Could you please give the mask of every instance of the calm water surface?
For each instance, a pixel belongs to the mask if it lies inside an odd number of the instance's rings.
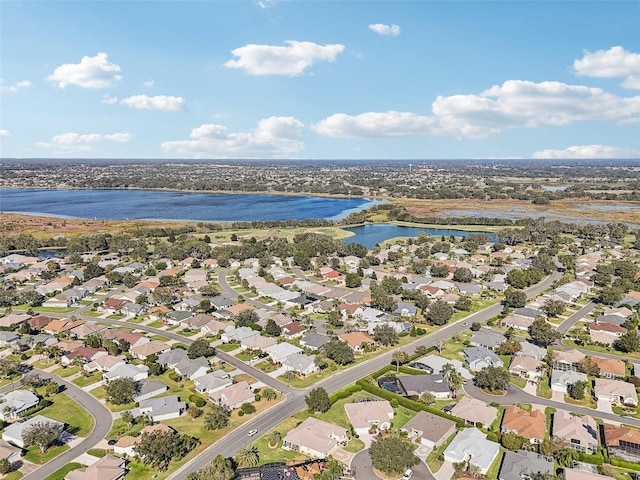
[[[54,190],[32,189],[0,189],[0,212],[7,212],[89,219],[131,219],[225,221],[302,220],[312,218],[339,219],[355,211],[359,211],[379,202],[361,198],[332,198],[304,196],[192,193],[138,190]]]

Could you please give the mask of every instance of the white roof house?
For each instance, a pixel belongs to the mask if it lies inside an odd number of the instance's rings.
[[[302,353],[303,350],[291,344],[285,342],[266,348],[265,351],[267,352],[274,363],[282,363],[285,359],[291,355],[298,353]]]
[[[2,434],[2,439],[19,447],[24,448],[25,446],[22,436],[23,432],[32,425],[38,423],[52,423],[58,426],[61,434],[64,427],[63,423],[41,415],[37,415],[26,421],[14,423],[6,427]]]
[[[458,433],[449,445],[444,452],[444,459],[449,462],[456,463],[467,461],[478,468],[481,474],[485,475],[500,451],[500,445],[486,439],[486,435],[476,428],[468,428]]]
[[[18,414],[38,405],[39,401],[38,397],[30,391],[26,390],[14,390],[4,394],[0,394],[0,417],[3,421],[16,418]]]
[[[121,364],[112,369],[108,372],[103,373],[103,377],[106,381],[110,381],[121,378],[129,377],[136,381],[142,380],[148,378],[149,371],[149,367],[143,365]]]

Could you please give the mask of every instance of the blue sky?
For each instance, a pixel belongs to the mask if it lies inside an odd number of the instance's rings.
[[[26,158],[271,158],[314,159],[559,158],[640,158],[640,2],[636,1],[388,1],[143,1],[17,2],[0,0],[0,156]]]

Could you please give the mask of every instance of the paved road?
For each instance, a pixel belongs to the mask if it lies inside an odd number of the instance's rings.
[[[375,473],[374,474],[368,448],[358,453],[353,459],[351,463],[351,470],[355,469],[355,478],[358,480],[381,480]],[[423,480],[435,480],[435,477],[431,473],[425,464],[421,460],[420,463],[413,467],[411,467],[413,471],[413,478]]]
[[[74,384],[63,379],[40,370],[33,369],[33,372],[40,374],[42,377],[51,378],[59,384],[65,387],[64,393],[79,403],[94,418],[94,425],[93,429],[87,437],[78,444],[36,470],[30,474],[23,477],[24,480],[40,480],[51,474],[74,460],[80,455],[86,452],[104,439],[110,430],[113,422],[111,412],[93,396],[85,392]]]
[[[586,305],[566,319],[558,326],[556,330],[564,335],[572,328],[574,324],[580,320],[594,309],[598,305],[592,301]]]

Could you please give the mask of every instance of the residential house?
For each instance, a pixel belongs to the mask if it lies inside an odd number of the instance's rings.
[[[469,397],[463,397],[450,411],[451,415],[464,419],[466,423],[472,426],[481,426],[488,427],[494,422],[498,415],[498,409],[483,402],[477,399]]]
[[[391,420],[394,415],[394,410],[390,403],[386,399],[381,401],[365,401],[345,404],[344,408],[349,421],[353,427],[355,432],[362,439],[370,440],[369,431],[374,427],[380,430],[385,430],[391,427]]]
[[[210,368],[210,362],[204,357],[197,357],[199,358],[192,359],[186,358],[177,363],[174,368],[175,372],[182,378],[187,378],[192,380],[206,374]]]
[[[301,353],[304,351],[298,347],[288,343],[284,342],[283,343],[277,344],[267,348],[264,350],[269,356],[274,364],[281,363],[289,356],[297,353]]]
[[[305,454],[321,458],[325,458],[334,451],[340,442],[346,442],[347,438],[347,430],[343,428],[315,418],[309,417],[299,425],[287,433],[283,440],[282,448],[286,450],[298,451]]]
[[[219,371],[208,373],[194,379],[195,388],[199,393],[210,394],[228,387],[234,383],[224,371],[220,370]],[[222,372],[222,375],[219,373]]]
[[[17,343],[20,338],[20,336],[14,332],[10,331],[0,331],[0,347],[8,346]]]
[[[623,381],[604,378],[595,378],[594,393],[599,400],[604,400],[614,404],[620,404],[637,407],[638,403],[638,396],[634,385]]]
[[[531,357],[518,356],[514,356],[509,367],[509,372],[515,375],[535,381],[542,375],[541,369],[544,364],[542,360]]]
[[[640,430],[624,426],[605,424],[604,425],[604,443],[608,451],[610,457],[616,458],[636,463],[640,463]]]
[[[0,459],[4,459],[8,460],[10,464],[12,464],[20,459],[22,455],[22,449],[14,446],[6,441],[4,440],[0,440]]]
[[[29,317],[28,324],[33,329],[42,329],[52,321],[55,320],[51,317],[39,315],[35,317]],[[18,314],[21,315],[27,315],[25,314]],[[5,318],[7,317],[2,317]]]
[[[122,458],[112,455],[107,455],[91,465],[85,468],[81,468],[68,472],[64,478],[66,480],[120,480],[124,478],[127,471],[125,468],[126,461]]]
[[[62,434],[64,427],[64,423],[52,419],[42,415],[37,415],[25,421],[13,423],[7,426],[2,433],[2,439],[18,447],[23,448],[25,447],[24,441],[22,435],[24,431],[28,429],[32,425],[38,423],[52,423],[58,427],[60,434]]]
[[[338,338],[347,343],[354,351],[358,351],[362,350],[364,345],[373,345],[374,341],[371,337],[364,333],[359,331],[353,331],[355,332],[345,333],[338,335]]]
[[[592,361],[599,367],[601,376],[612,379],[620,379],[626,377],[626,365],[625,361],[619,359],[607,358],[593,356]]]
[[[499,473],[498,480],[530,480],[534,474],[542,474],[552,476],[554,475],[554,466],[552,458],[529,451],[519,450],[518,452],[506,451],[504,455]]]
[[[125,455],[129,457],[136,457],[135,447],[142,439],[142,435],[149,434],[160,431],[161,432],[171,433],[175,431],[170,427],[159,422],[158,424],[146,426],[140,431],[141,435],[136,437],[130,436],[124,436],[120,438],[114,446],[114,453],[121,455]],[[99,478],[95,480],[100,480]]]
[[[583,469],[577,468],[564,468],[563,472],[565,480],[615,480],[614,477],[599,474],[592,471],[588,471]]]
[[[240,327],[234,329],[225,331],[221,335],[221,339],[223,343],[228,343],[236,341],[241,342],[246,339],[252,336],[259,335],[259,332],[248,327]]]
[[[206,324],[201,327],[200,330],[203,335],[217,335],[225,331],[235,328],[233,322],[228,321],[224,321],[214,318]]]
[[[43,329],[46,333],[53,335],[59,334],[72,329],[84,323],[84,321],[80,320],[74,321],[67,318],[61,319],[54,319],[46,325]]]
[[[400,430],[407,432],[409,438],[420,442],[420,444],[429,448],[434,448],[444,443],[456,430],[456,422],[424,411],[419,411],[416,415],[405,424]]]
[[[186,403],[181,401],[176,395],[163,396],[165,397],[152,398],[139,402],[139,406],[131,411],[136,418],[142,415],[146,415],[154,422],[180,417],[186,410]]]
[[[427,392],[431,394],[437,399],[446,399],[450,397],[451,393],[450,389],[447,383],[444,379],[443,375],[439,374],[432,374],[430,375],[410,375],[397,377],[408,397],[418,398],[422,393]]]
[[[395,313],[403,317],[409,317],[417,315],[417,306],[403,302],[398,302],[397,307],[393,313]]]
[[[524,331],[528,331],[529,327],[532,325],[535,320],[534,318],[510,314],[506,317],[501,320],[501,324],[507,327],[515,329]]]
[[[608,345],[612,345],[623,335],[627,332],[627,329],[623,326],[612,323],[591,323],[589,326],[589,335],[594,342],[602,343]]]
[[[482,328],[478,331],[474,332],[470,340],[470,345],[478,347],[483,347],[492,350],[499,346],[507,340],[501,332],[494,331],[488,328]]]
[[[475,466],[482,475],[486,475],[491,465],[497,456],[500,450],[500,444],[487,440],[486,435],[476,428],[468,428],[458,433],[444,451],[443,454],[445,460],[452,463],[469,462],[469,464]]]
[[[168,324],[173,325],[180,325],[184,321],[193,316],[193,313],[189,311],[172,311],[165,315],[164,319]]]
[[[466,295],[482,295],[482,286],[478,284],[474,283],[463,283],[458,285],[458,290],[461,294]]]
[[[502,433],[512,432],[527,439],[532,443],[539,444],[544,440],[546,431],[546,417],[545,412],[535,409],[529,412],[515,405],[510,405],[505,410],[501,429]]]
[[[318,367],[315,363],[314,358],[302,353],[296,353],[288,356],[282,363],[285,371],[292,371],[301,375],[306,376],[318,371]]]
[[[130,348],[129,352],[135,357],[139,359],[144,360],[148,357],[152,355],[158,355],[171,349],[171,346],[164,342],[157,340],[152,340],[150,341]]]
[[[242,340],[240,345],[243,350],[264,350],[269,347],[276,345],[278,342],[276,338],[270,337],[265,337],[261,335],[256,335],[249,337]]]
[[[121,378],[131,378],[136,381],[139,381],[148,378],[149,371],[149,367],[145,365],[120,364],[106,372],[103,373],[103,379],[108,382]]]
[[[240,408],[245,403],[250,403],[255,400],[255,396],[249,384],[245,381],[242,381],[214,392],[209,395],[210,400],[214,403],[225,406],[231,409]]]
[[[28,390],[13,390],[4,394],[0,394],[0,419],[4,421],[15,420],[18,416],[20,414],[38,405],[40,398],[30,391]]]
[[[531,342],[527,341],[520,341],[521,349],[518,353],[518,356],[523,356],[531,357],[537,359],[543,359],[547,353],[547,349],[541,347]]]
[[[551,380],[551,390],[567,394],[568,394],[568,387],[579,381],[588,382],[588,378],[587,375],[581,372],[577,372],[572,370],[558,370],[554,368],[552,371]]]
[[[449,359],[432,354],[410,363],[410,367],[425,370],[429,373],[440,374],[444,374],[445,365],[449,365],[453,367],[454,371],[462,375],[465,381],[472,379],[473,375],[466,369],[461,361],[454,359]]]
[[[553,369],[561,370],[565,371],[570,370],[576,371],[582,368],[582,364],[586,356],[585,354],[575,349],[565,351],[563,350],[554,350],[552,354],[553,364]]]
[[[145,379],[138,382],[138,394],[134,397],[134,401],[139,402],[155,397],[162,394],[168,390],[168,386],[163,383],[160,380],[154,379],[149,380]]]
[[[580,453],[596,454],[598,447],[598,426],[593,417],[587,415],[579,416],[564,410],[558,410],[553,414],[552,425],[552,436],[556,437],[572,447]]]
[[[79,358],[83,365],[84,364],[93,361],[99,357],[108,355],[108,353],[104,347],[96,348],[86,347],[82,346],[71,351],[67,352],[61,357],[60,362],[65,367],[70,365]]]
[[[94,334],[99,333],[107,328],[106,326],[93,323],[84,323],[70,330],[72,335],[79,339],[83,339],[89,336]]]
[[[476,372],[490,366],[499,367],[504,367],[503,361],[492,351],[483,347],[468,347],[463,350],[463,353],[468,366],[469,366],[470,370]]]
[[[306,327],[295,320],[294,322],[289,323],[282,327],[281,332],[282,336],[288,340],[300,337],[307,331]]]
[[[321,350],[323,346],[331,340],[328,336],[314,332],[308,332],[300,339],[300,344],[304,347],[309,349],[313,351]]]
[[[187,350],[183,349],[175,348],[170,350],[160,353],[157,358],[157,363],[171,369],[175,368],[175,367],[179,362],[188,358]]]

